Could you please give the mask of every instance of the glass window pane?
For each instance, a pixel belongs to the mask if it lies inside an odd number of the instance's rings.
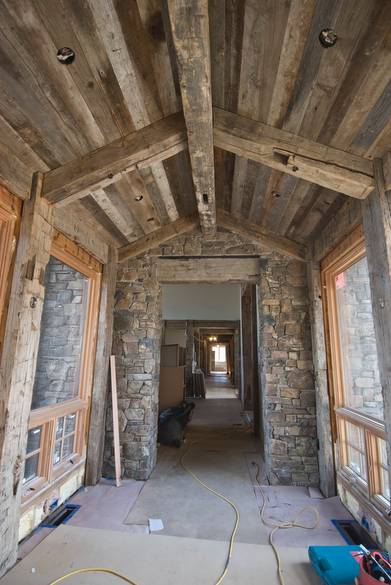
[[[65,435],[69,434],[75,431],[76,423],[76,413],[72,413],[72,414],[66,416],[65,431]]]
[[[348,455],[348,467],[354,471],[358,475],[365,480],[367,480],[366,467],[365,462],[365,458],[362,453],[361,453],[349,445],[348,445],[347,449]]]
[[[63,460],[67,458],[74,453],[74,435],[70,435],[64,439],[63,452],[62,460],[63,458]]]
[[[345,421],[347,452],[347,466],[351,469],[358,475],[365,480],[367,480],[367,476],[365,454],[365,442],[363,430],[357,426]]]
[[[390,493],[389,474],[388,469],[381,468],[381,494],[386,500],[390,501]]]
[[[61,261],[51,257],[45,273],[45,295],[41,326],[41,332],[35,380],[33,392],[32,409],[38,408],[66,401],[75,397],[78,393],[80,363],[82,350],[82,340],[88,291],[88,278],[81,274]]]
[[[381,495],[389,501],[390,501],[390,486],[389,481],[388,460],[386,444],[385,440],[378,438],[379,458],[380,469],[381,491]]]
[[[62,441],[61,439],[55,442],[55,447],[53,457],[53,465],[60,463],[61,459],[61,453]]]
[[[57,419],[56,424],[56,439],[61,439],[63,435],[64,423],[64,418],[66,417],[61,417]]]
[[[379,418],[383,418],[383,402],[382,391],[379,379],[376,344],[373,321],[367,259],[364,257],[344,271],[338,274],[335,278],[336,296],[343,374],[345,403],[344,405]]]
[[[37,427],[32,429],[31,428],[28,432],[27,449],[27,454],[40,449],[41,436],[42,432],[42,427]]]
[[[39,453],[36,454],[26,459],[25,464],[23,483],[24,484],[31,481],[38,476]]]

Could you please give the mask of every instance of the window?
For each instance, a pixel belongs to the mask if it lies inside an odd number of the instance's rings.
[[[20,217],[22,205],[22,201],[13,196],[0,185],[0,357],[1,355],[2,347],[5,328],[9,294],[11,283],[11,276],[16,246],[16,242],[19,230]]]
[[[53,461],[53,465],[57,465],[62,462],[70,458],[74,452],[75,448],[75,443],[76,421],[77,413],[72,413],[72,414],[57,418],[56,420],[55,443]]]
[[[212,350],[215,354],[215,360],[216,362],[225,363],[226,361],[226,349],[225,345],[215,345],[217,346],[212,346]]]
[[[39,462],[41,447],[42,427],[37,427],[29,430],[28,435],[25,469],[24,474],[23,484],[27,483],[39,476]]]
[[[97,322],[101,265],[89,255],[61,234],[57,233],[54,239],[50,258],[45,271],[45,293],[41,323],[40,340],[38,352],[29,425],[27,453],[24,477],[24,499],[28,502],[56,481],[60,481],[78,465],[83,465],[85,460],[85,437],[92,383],[94,355]]]
[[[45,281],[45,296],[41,324],[41,331],[32,401],[32,409],[42,408],[54,404],[61,403],[74,398],[79,394],[79,377],[82,355],[83,332],[88,301],[88,278],[65,263],[52,256],[46,268]]]
[[[342,370],[344,394],[344,405],[356,410],[383,419],[383,399],[379,376],[375,335],[373,321],[368,268],[366,256],[334,275],[339,341],[341,349]]]
[[[389,506],[390,500],[389,476],[386,449],[384,419],[383,398],[379,375],[368,266],[365,251],[363,232],[360,226],[322,262],[322,279],[325,292],[324,302],[328,361],[329,383],[332,392],[331,401],[334,407],[334,437],[337,447],[337,460],[339,477],[346,480],[347,489],[356,489],[365,499],[383,510]]]
[[[363,480],[367,482],[367,470],[365,454],[365,443],[364,432],[362,428],[347,421],[345,421],[345,425],[346,437],[345,441],[346,447],[346,462],[347,466]]]

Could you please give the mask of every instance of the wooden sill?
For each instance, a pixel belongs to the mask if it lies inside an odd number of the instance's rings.
[[[23,513],[34,504],[35,500],[42,498],[46,492],[54,490],[61,484],[76,470],[85,464],[85,457],[81,457],[76,463],[72,464],[68,463],[67,468],[50,483],[44,478],[38,478],[25,487],[34,487],[34,492],[26,493],[22,494],[21,512]],[[61,467],[64,468],[65,464]]]

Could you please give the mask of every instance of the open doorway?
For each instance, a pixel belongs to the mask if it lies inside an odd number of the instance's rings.
[[[212,344],[210,349],[211,353],[211,374],[228,374],[227,369],[228,365],[227,363],[227,359],[226,344]]]
[[[164,321],[161,360],[159,410],[173,406],[182,399],[195,401],[198,409],[201,401],[213,399],[228,399],[237,401],[237,409],[241,411],[241,342],[240,338],[241,288],[239,284],[183,284],[163,286],[162,310]],[[203,407],[208,409],[218,406],[209,404]]]

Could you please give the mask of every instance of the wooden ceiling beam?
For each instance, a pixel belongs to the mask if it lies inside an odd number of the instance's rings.
[[[187,129],[189,150],[193,179],[202,232],[210,233],[216,230],[216,221],[215,186],[213,135],[213,122],[211,80],[210,36],[209,29],[208,0],[202,0],[167,0],[168,12],[174,46],[176,55],[184,115]]]
[[[110,143],[88,154],[45,173],[44,178],[43,196],[50,202],[57,206],[64,205],[86,196],[93,190],[100,189],[118,180],[124,173],[145,168],[152,164],[170,157],[187,148],[186,128],[181,113],[171,115],[148,126],[142,128]]]
[[[290,132],[269,126],[218,108],[214,108],[214,140],[215,146],[304,180],[311,182],[358,199],[365,199],[374,188],[374,181],[372,165],[370,160],[303,138]]]
[[[166,242],[175,237],[192,231],[199,226],[199,219],[197,215],[192,215],[194,216],[183,217],[152,232],[140,238],[136,241],[119,248],[119,252],[118,257],[120,263],[130,258],[135,257],[148,251]]]
[[[278,252],[286,256],[292,257],[301,261],[306,261],[307,257],[307,248],[299,243],[282,236],[277,236],[259,228],[259,226],[243,218],[239,219],[233,216],[229,213],[220,209],[217,212],[217,224],[231,232],[237,234],[246,239],[262,246],[270,250]]]

